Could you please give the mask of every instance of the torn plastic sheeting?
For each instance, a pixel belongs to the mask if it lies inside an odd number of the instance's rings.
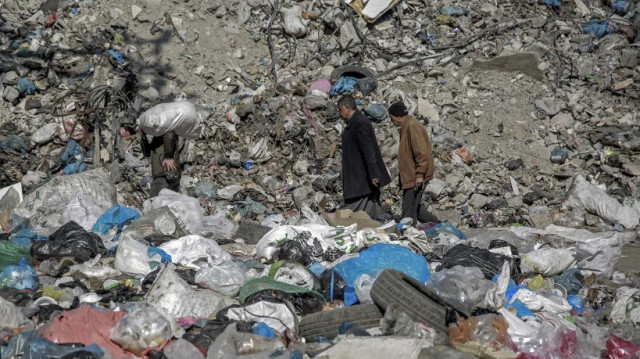
[[[56,130],[58,127],[58,123],[50,123],[44,125],[34,132],[31,136],[31,141],[37,144],[43,144],[53,140],[56,134]]]
[[[31,218],[35,216],[37,212],[44,212],[45,216],[50,211],[62,211],[62,208],[50,208],[50,203],[45,202],[54,192],[59,195],[62,202],[65,205],[72,201],[75,197],[81,195],[92,198],[93,203],[105,209],[114,205],[117,201],[117,193],[115,185],[112,182],[109,174],[103,167],[86,171],[82,173],[66,176],[60,176],[54,177],[48,182],[32,192],[26,195],[19,207],[14,211],[17,216],[24,218]]]
[[[147,135],[156,136],[161,136],[168,132],[174,131],[178,136],[190,139],[198,139],[202,134],[204,130],[204,125],[193,104],[187,101],[179,101],[175,102],[165,103],[154,106],[145,112],[135,121],[140,125]]]
[[[140,214],[137,210],[119,205],[115,205],[109,209],[100,216],[92,227],[91,231],[102,235],[107,234],[114,226],[120,231],[126,223],[130,221],[133,221],[140,217]]]
[[[61,217],[61,223],[67,223],[71,221],[74,221],[87,231],[90,231],[104,210],[104,208],[94,203],[91,197],[85,196],[79,196],[74,198],[66,207]]]
[[[614,335],[609,335],[606,342],[606,355],[602,358],[611,359],[627,359],[636,358],[640,356],[640,344],[625,340]]]
[[[70,140],[64,150],[61,156],[60,161],[64,167],[63,172],[66,176],[67,175],[84,172],[87,167],[85,161],[85,154],[84,149],[79,146],[74,140]],[[88,157],[92,154],[87,154]]]
[[[187,358],[192,359],[205,359],[205,357],[199,349],[193,344],[186,340],[182,339],[172,340],[163,350],[163,353],[167,359],[183,359]]]
[[[283,333],[286,329],[290,329],[296,331],[296,316],[285,303],[276,303],[264,301],[261,301],[256,303],[242,307],[237,307],[229,309],[225,315],[230,319],[247,322],[261,322],[266,324],[278,332]]]
[[[243,271],[238,264],[232,261],[227,261],[218,265],[210,267],[200,268],[197,270],[194,278],[195,282],[204,287],[208,288],[228,297],[234,297],[240,290],[246,279]]]
[[[237,332],[237,323],[230,323],[209,347],[207,351],[207,359],[226,359],[231,358],[254,359],[263,359],[269,357],[274,353],[281,353],[285,348],[283,342],[278,338],[269,339],[256,334],[241,332]],[[238,355],[238,344],[244,347],[243,343],[250,343],[251,352],[242,355]]]
[[[569,208],[574,208],[583,209],[592,214],[596,215],[613,223],[619,223],[628,229],[633,229],[640,223],[640,214],[637,208],[621,204],[615,199],[609,196],[606,191],[588,182],[582,175],[577,175],[570,189],[570,195],[563,205]]]
[[[554,276],[569,268],[574,267],[576,264],[575,255],[576,257],[575,249],[549,248],[545,247],[522,255],[520,268],[523,274],[541,274],[545,276]]]
[[[227,218],[227,214],[225,210],[220,210],[213,215],[204,217],[201,223],[191,227],[192,231],[197,234],[216,240],[226,240],[233,239],[238,229],[235,223]]]
[[[334,271],[339,274],[350,287],[355,288],[356,279],[364,274],[374,277],[382,271],[386,269],[395,269],[415,279],[421,283],[426,283],[430,276],[428,265],[426,258],[413,252],[407,248],[396,245],[388,244],[376,244],[359,253],[358,257],[349,259],[340,263],[334,267]]]
[[[525,289],[519,289],[511,299],[512,301],[517,299],[531,310],[536,312],[543,310],[550,313],[559,314],[565,314],[570,312],[572,308],[566,299],[551,294],[549,298],[535,292]]]
[[[487,308],[495,310],[501,308],[505,304],[506,296],[506,292],[509,284],[511,271],[509,262],[505,261],[503,264],[502,269],[500,273],[496,282],[486,293],[484,300],[484,302],[487,306]]]
[[[628,312],[629,302],[633,300],[631,298],[640,294],[640,289],[625,287],[621,287],[617,289],[615,299],[613,303],[613,308],[609,317],[613,323],[618,324],[623,323],[628,320],[635,324],[636,323],[640,323],[640,308],[636,305]]]
[[[104,280],[116,277],[122,274],[120,271],[109,266],[97,265],[91,265],[93,261],[89,261],[81,264],[71,266],[66,274],[71,275],[75,273],[81,273],[86,277],[100,280]]]
[[[170,264],[164,264],[159,273],[152,287],[145,297],[145,300],[157,308],[167,312],[172,318],[187,317],[192,316],[206,318],[216,313],[221,309],[238,302],[209,290],[199,290],[191,288],[187,282],[186,282],[175,273],[174,266]]]
[[[135,356],[127,352],[117,344],[109,340],[109,332],[127,313],[120,311],[103,311],[94,309],[88,305],[83,305],[82,307],[69,311],[65,311],[53,320],[40,331],[43,338],[62,344],[67,343],[80,343],[87,345],[95,344],[108,352],[114,358],[134,358]]]
[[[175,240],[169,241],[157,247],[163,250],[172,257],[172,263],[198,268],[205,266],[213,266],[222,264],[223,262],[231,260],[231,256],[226,252],[213,240],[196,235],[188,235]]]
[[[158,196],[144,202],[143,205],[143,213],[146,214],[153,210],[166,206],[169,208],[178,221],[181,228],[183,228],[189,231],[199,225],[203,220],[204,210],[200,205],[199,199],[177,193],[167,189],[162,189]]]
[[[0,296],[0,328],[18,328],[22,327],[33,326],[32,322],[22,314],[21,310],[12,303],[5,299]]]
[[[505,319],[509,325],[507,331],[513,340],[520,340],[527,341],[531,338],[535,337],[538,328],[518,318],[516,314],[507,309],[503,307],[503,308],[498,309],[498,313],[500,313]]]

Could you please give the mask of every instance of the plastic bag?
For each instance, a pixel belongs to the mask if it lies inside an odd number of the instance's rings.
[[[108,233],[114,226],[120,231],[126,223],[130,221],[134,221],[140,217],[140,213],[134,209],[125,207],[120,205],[115,205],[102,214],[96,221],[91,230],[92,232],[104,235]]]
[[[370,293],[374,282],[375,282],[375,278],[372,277],[366,274],[364,274],[356,279],[355,288],[356,295],[360,303],[368,303],[373,302],[373,300]]]
[[[18,308],[12,303],[1,297],[0,298],[0,328],[16,328],[33,325],[31,321],[23,315],[19,308]]]
[[[116,252],[114,267],[124,273],[141,276],[146,275],[153,270],[149,264],[150,259],[147,254],[148,247],[143,243],[139,242],[134,235],[125,232],[120,239]]]
[[[39,144],[43,144],[48,142],[52,140],[56,135],[56,131],[59,125],[56,123],[50,123],[44,125],[37,130],[32,134],[31,139],[34,143]]]
[[[148,348],[153,348],[159,346],[172,337],[171,323],[153,307],[142,307],[127,314],[110,332],[110,339],[122,346],[126,350],[138,355]]]
[[[277,351],[286,348],[280,339],[275,338],[273,339],[266,338],[260,335],[249,333],[238,332],[237,327],[238,323],[232,323],[226,327],[223,333],[217,337],[214,343],[208,348],[207,359],[224,359],[238,357],[245,359],[262,359]]]
[[[22,358],[29,358],[34,359],[38,358],[55,359],[80,358],[102,358],[104,355],[104,351],[98,346],[94,344],[86,346],[80,344],[60,345],[48,340],[40,338],[37,338],[30,342],[29,342],[24,351]]]
[[[350,287],[355,288],[357,278],[364,274],[374,277],[385,269],[394,269],[404,273],[422,283],[426,282],[430,276],[427,260],[421,256],[404,247],[390,244],[376,244],[362,251],[358,257],[349,259],[338,264],[334,267],[334,271],[340,275]]]
[[[71,221],[74,221],[87,231],[91,231],[96,221],[104,211],[104,208],[94,203],[91,197],[83,196],[79,196],[72,199],[70,203],[66,207],[61,217],[61,223],[67,223]]]
[[[97,255],[104,251],[105,248],[99,236],[94,233],[88,232],[72,220],[53,233],[52,233],[48,240],[34,242],[31,247],[31,253],[34,258],[41,261],[46,259],[53,258],[71,257],[79,261],[83,262],[93,258]]]
[[[582,175],[577,175],[573,182],[568,199],[562,205],[571,208],[583,209],[590,213],[594,214],[613,223],[619,223],[628,229],[632,229],[638,225],[640,221],[640,213],[636,208],[624,205],[608,195],[606,191],[588,182]]]
[[[205,359],[205,357],[202,353],[198,348],[188,341],[183,339],[177,339],[168,344],[163,350],[163,352],[167,359],[182,359],[186,358],[193,359]]]
[[[4,287],[8,286],[20,290],[26,290],[34,291],[39,288],[39,277],[34,269],[26,264],[26,260],[23,258],[17,266],[9,266],[3,269],[0,273],[0,287]]]
[[[296,262],[300,263],[305,266],[311,264],[311,259],[302,246],[299,242],[293,241],[285,241],[280,247],[276,253],[273,259],[276,261],[283,260],[287,260]]]
[[[269,277],[274,279],[280,282],[294,285],[308,289],[315,290],[320,289],[320,283],[311,271],[300,263],[289,261],[279,261],[265,269],[265,271]]]
[[[296,330],[296,316],[285,303],[277,303],[265,301],[261,301],[241,307],[230,308],[226,312],[225,316],[233,320],[249,322],[255,321],[264,323],[278,332],[282,333],[287,329]]]
[[[203,220],[204,211],[200,204],[199,199],[177,193],[167,189],[162,189],[158,196],[144,202],[143,206],[144,208],[143,213],[146,214],[156,209],[166,206],[168,207],[176,218],[178,226],[190,232],[201,224]]]
[[[430,280],[425,284],[429,287],[432,288],[439,297],[456,308],[463,311],[468,312],[482,302],[488,290],[492,285],[491,281],[486,280],[481,270],[475,267],[468,267],[456,266],[449,269],[444,269],[431,275]]]
[[[220,210],[213,215],[203,217],[201,223],[190,227],[193,234],[197,234],[216,240],[226,240],[233,239],[238,229],[234,222],[228,219],[226,211]]]
[[[513,259],[504,255],[493,253],[487,249],[477,248],[462,244],[458,244],[447,251],[443,257],[443,264],[444,268],[451,268],[455,266],[472,267],[476,267],[480,269],[486,279],[492,279],[496,273],[500,273],[503,264],[506,260],[510,262],[512,271],[511,276],[515,276],[514,267],[516,267]]]
[[[627,341],[618,337],[614,335],[609,335],[606,344],[606,353],[604,358],[609,359],[636,359],[640,358],[640,344]]]
[[[64,209],[75,197],[82,196],[87,198],[91,198],[93,203],[105,209],[112,207],[117,201],[117,193],[115,185],[112,182],[109,174],[103,167],[72,175],[54,177],[48,182],[27,195],[18,208],[13,212],[20,217],[30,219],[39,213],[40,215],[32,219],[32,224],[39,224],[51,214],[56,213],[62,213]],[[55,197],[56,201],[52,201]]]
[[[175,272],[173,264],[164,264],[157,276],[151,288],[145,297],[145,301],[169,314],[173,318],[186,317],[193,316],[206,318],[224,308],[237,302],[231,299],[209,290],[197,290],[193,288]]]
[[[213,240],[196,235],[189,235],[165,243],[157,247],[163,250],[172,257],[172,262],[178,264],[198,268],[206,266],[213,266],[220,265],[224,262],[231,260],[231,256],[226,252]]]
[[[545,247],[525,254],[521,258],[521,263],[520,267],[523,274],[541,274],[545,276],[554,276],[561,273],[563,271],[576,265],[575,254],[575,249],[563,249],[549,248]]]
[[[202,286],[213,290],[221,294],[229,297],[233,297],[238,294],[239,291],[246,279],[244,273],[238,264],[232,261],[226,261],[217,266],[201,268],[196,271],[195,278],[195,282]]]
[[[178,136],[190,139],[197,139],[202,135],[204,128],[203,122],[196,110],[193,104],[187,101],[178,101],[176,102],[164,103],[155,106],[146,111],[137,119],[137,123],[144,130],[145,134],[153,136],[161,136],[168,132],[174,131]]]
[[[290,8],[283,8],[280,10],[284,23],[285,32],[289,35],[299,38],[305,36],[308,30],[305,22],[309,21],[303,21],[302,16],[302,8],[299,6],[294,6]]]

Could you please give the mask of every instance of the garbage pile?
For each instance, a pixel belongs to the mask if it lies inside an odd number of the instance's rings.
[[[134,2],[0,0],[0,156],[0,259],[1,357],[208,357],[419,357],[583,358],[594,357],[622,358],[640,354],[637,270],[617,265],[628,253],[632,263],[640,215],[639,110],[636,100],[638,6],[632,2],[550,1],[517,3],[382,1],[320,2],[146,1]],[[341,211],[340,136],[343,127],[334,102],[341,94],[353,94],[372,123],[392,179],[397,177],[396,151],[399,135],[387,118],[386,107],[399,99],[429,130],[436,156],[436,174],[426,187],[425,204],[445,222],[408,226],[398,220],[380,224],[361,212]],[[165,190],[149,199],[150,165],[141,153],[138,124],[151,134],[175,129],[185,141],[180,193]],[[382,190],[384,203],[399,214],[397,183]],[[179,110],[198,122],[157,122],[158,117]]]

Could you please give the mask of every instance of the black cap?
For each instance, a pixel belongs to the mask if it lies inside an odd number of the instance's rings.
[[[388,111],[390,115],[397,116],[404,116],[408,114],[407,109],[404,103],[402,102],[397,102],[395,103],[394,103],[390,106]]]

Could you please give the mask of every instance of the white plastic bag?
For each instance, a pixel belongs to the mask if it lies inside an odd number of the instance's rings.
[[[143,207],[144,215],[155,209],[158,209],[164,206],[168,207],[176,218],[180,227],[192,233],[201,225],[203,220],[204,210],[200,205],[199,199],[188,196],[166,189],[162,189],[158,196],[144,202]]]
[[[34,143],[39,144],[43,144],[48,142],[52,140],[56,135],[56,131],[59,125],[56,123],[50,123],[44,125],[37,130],[32,134],[31,139]]]
[[[91,197],[81,195],[74,198],[66,207],[61,218],[61,225],[71,221],[75,221],[83,228],[87,231],[91,231],[98,218],[104,213],[107,208],[104,208],[94,203]]]
[[[117,248],[115,260],[115,268],[124,273],[141,276],[147,275],[152,269],[149,264],[150,259],[147,254],[148,247],[144,244],[138,241],[129,233],[124,232],[122,235]]]
[[[507,288],[509,284],[511,267],[509,261],[504,261],[502,269],[496,282],[486,293],[484,301],[487,307],[487,308],[496,310],[500,308],[504,305],[506,298],[506,294]]]
[[[576,266],[575,253],[575,249],[570,249],[543,248],[524,254],[521,258],[521,269],[523,274],[541,274],[545,276],[554,276],[561,273],[563,270]]]
[[[231,308],[227,311],[226,315],[229,319],[248,322],[250,321],[263,322],[278,332],[282,333],[288,328],[295,331],[295,315],[285,303],[276,303],[265,301],[261,301],[256,303],[242,307]]]
[[[231,256],[226,252],[213,240],[196,235],[188,235],[175,240],[168,241],[157,247],[164,251],[172,257],[172,263],[188,266],[195,268],[207,267],[220,265],[225,262],[231,260]]]
[[[306,25],[302,18],[302,8],[299,6],[294,6],[290,8],[283,8],[280,10],[284,23],[285,32],[289,35],[299,38],[305,36],[308,30]]]
[[[168,132],[173,131],[179,136],[188,139],[198,139],[203,132],[204,128],[203,122],[196,110],[193,104],[187,101],[177,101],[175,102],[165,103],[157,105],[144,112],[137,120],[137,124],[142,127],[147,135],[156,136],[161,136]]]
[[[578,175],[573,182],[568,199],[562,204],[569,208],[573,208],[584,209],[588,212],[596,215],[613,223],[619,223],[628,229],[633,229],[640,223],[640,213],[636,208],[624,205],[608,195],[606,191],[588,182],[582,175]]]
[[[374,302],[370,294],[374,281],[375,283],[375,279],[366,274],[364,274],[357,278],[355,283],[356,285],[355,291],[358,299],[360,303],[367,303]]]
[[[233,261],[228,261],[216,266],[201,268],[197,270],[194,278],[195,282],[204,287],[208,288],[228,297],[233,297],[238,294],[239,291],[245,281],[245,276],[242,269]]]

